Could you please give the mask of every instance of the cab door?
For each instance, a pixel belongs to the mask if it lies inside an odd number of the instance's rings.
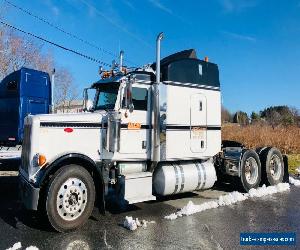
[[[141,154],[146,155],[149,149],[150,135],[150,112],[148,112],[150,105],[150,89],[148,85],[134,84],[132,87],[132,101],[135,109],[131,112],[124,108],[125,100],[123,98],[121,112],[122,116],[121,121],[122,119],[120,138],[120,154],[139,154],[139,157],[147,157]]]

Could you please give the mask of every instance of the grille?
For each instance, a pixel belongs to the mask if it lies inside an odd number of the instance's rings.
[[[32,125],[30,124],[25,124],[24,129],[24,136],[22,146],[21,163],[21,168],[27,173],[28,173],[28,169],[30,162],[30,157],[31,139],[31,131]]]

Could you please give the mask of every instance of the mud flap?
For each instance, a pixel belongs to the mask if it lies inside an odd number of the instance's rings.
[[[97,174],[95,186],[97,191],[96,193],[97,195],[96,201],[96,205],[98,209],[100,214],[105,215],[106,207],[106,196],[108,193],[109,173],[109,168],[105,167],[107,166],[101,162],[98,162],[96,163],[97,169],[96,175]]]
[[[287,155],[283,155],[284,169],[284,171],[283,182],[287,182],[287,183],[289,182],[289,178],[288,165],[288,157]]]
[[[105,207],[106,202],[105,199],[105,190],[103,189],[102,193],[98,198],[97,202],[97,206],[99,210],[99,213],[103,215],[105,215],[106,210]]]

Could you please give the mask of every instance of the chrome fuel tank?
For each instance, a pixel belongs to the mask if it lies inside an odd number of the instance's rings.
[[[154,189],[156,194],[163,195],[167,195],[188,192],[196,190],[207,189],[211,188],[214,184],[217,179],[216,174],[215,167],[211,161],[202,162],[194,161],[192,162],[180,162],[166,163],[162,165],[158,166],[154,173],[153,179],[153,183]]]

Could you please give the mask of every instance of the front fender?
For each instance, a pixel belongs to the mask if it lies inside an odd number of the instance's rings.
[[[76,153],[68,153],[68,154],[61,156],[48,165],[41,171],[40,171],[39,175],[35,184],[36,187],[41,189],[41,192],[45,191],[51,178],[55,173],[59,169],[63,166],[71,164],[74,164],[82,166],[90,172],[94,181],[97,197],[98,204],[100,208],[104,211],[105,205],[105,196],[108,180],[108,175],[101,162],[96,162],[89,157],[85,155]],[[46,194],[42,194],[41,196],[45,197]]]

